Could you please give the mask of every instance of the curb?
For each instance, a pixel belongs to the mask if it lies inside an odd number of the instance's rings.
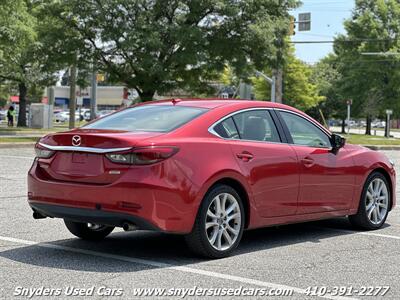
[[[399,146],[383,145],[360,145],[367,148],[368,148],[372,150],[379,151],[379,150],[383,151],[387,150],[396,151],[400,151],[400,144]]]
[[[33,148],[36,143],[34,142],[20,142],[18,143],[0,143],[0,149],[11,148],[15,149],[16,148]]]

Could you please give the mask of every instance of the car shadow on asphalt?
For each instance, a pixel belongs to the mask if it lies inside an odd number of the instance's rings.
[[[100,242],[93,242],[85,241],[74,238],[48,242],[46,244],[70,248],[88,250],[103,253],[107,255],[117,255],[133,259],[142,259],[166,265],[162,266],[155,266],[126,261],[83,253],[50,248],[40,244],[20,247],[0,252],[0,257],[21,263],[51,268],[96,272],[109,272],[113,273],[124,272],[133,272],[164,267],[189,265],[208,261],[208,260],[195,257],[187,248],[183,236],[144,231],[136,232],[117,232]],[[233,255],[236,256],[261,251],[266,251],[276,248],[308,242],[317,243],[326,238],[337,237],[355,234],[347,219],[343,218],[265,228],[246,231],[240,245]]]

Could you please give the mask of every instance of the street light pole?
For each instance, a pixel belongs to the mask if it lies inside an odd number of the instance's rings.
[[[261,76],[262,77],[271,85],[271,102],[276,102],[276,78],[275,76],[269,77],[263,73],[259,71],[256,71],[255,73],[257,77]]]

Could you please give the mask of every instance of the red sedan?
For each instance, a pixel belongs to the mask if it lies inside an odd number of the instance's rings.
[[[63,218],[70,232],[83,239],[98,240],[108,236],[116,226],[128,231],[137,229],[154,230],[185,235],[189,247],[199,254],[215,258],[227,256],[238,246],[244,230],[267,226],[343,216],[348,216],[352,224],[359,228],[372,230],[380,228],[395,205],[395,172],[393,164],[382,154],[356,145],[347,145],[342,137],[331,133],[310,117],[294,108],[269,102],[224,100],[186,100],[174,99],[143,104],[128,108],[95,121],[81,128],[45,136],[35,145],[37,156],[28,176],[28,199],[35,219],[50,217]]]

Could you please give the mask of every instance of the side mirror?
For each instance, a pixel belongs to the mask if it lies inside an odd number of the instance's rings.
[[[337,134],[332,134],[331,136],[332,152],[336,153],[340,148],[344,147],[345,143],[346,143],[346,139],[343,137]]]

